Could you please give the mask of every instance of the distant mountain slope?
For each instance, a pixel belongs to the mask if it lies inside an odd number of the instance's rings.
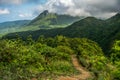
[[[108,50],[108,49],[112,43],[115,39],[120,39],[120,18],[119,16],[120,14],[116,14],[115,16],[111,17],[111,18],[106,20],[102,20],[92,17],[88,17],[79,21],[76,22],[69,26],[65,28],[61,28],[48,30],[44,30],[30,31],[25,32],[13,33],[7,35],[4,37],[11,38],[15,38],[15,35],[18,34],[23,37],[24,40],[28,35],[32,35],[34,39],[37,39],[40,35],[44,35],[46,37],[53,37],[57,35],[63,35],[69,37],[74,37],[87,38],[97,42],[101,45],[104,50],[104,51]]]
[[[89,17],[87,18],[86,18],[76,22],[69,26],[65,28],[52,29],[48,30],[43,30],[31,31],[23,32],[23,33],[21,32],[17,34],[23,34],[25,33],[26,35],[26,36],[24,35],[24,37],[28,36],[27,33],[32,34],[30,35],[36,36],[36,38],[40,35],[44,35],[46,37],[52,37],[58,35],[62,35],[70,37],[86,37],[94,40],[97,39],[99,38],[97,37],[101,37],[97,35],[100,33],[101,35],[104,28],[105,28],[104,25],[106,25],[105,21],[98,19],[97,19],[93,17]],[[36,35],[37,33],[38,35],[38,36]],[[102,38],[102,35],[101,36]]]
[[[100,39],[105,37],[107,33],[106,30],[103,30],[108,28],[106,25],[105,27],[106,23],[106,22],[102,20],[94,18],[95,17],[89,17],[87,18],[86,18],[76,22],[69,26],[65,28],[61,28],[48,30],[44,30],[30,31],[25,32],[21,33],[19,33],[17,34],[24,35],[23,37],[25,38],[26,37],[29,35],[31,35],[35,38],[39,37],[40,35],[44,35],[46,37],[53,37],[57,35],[63,35],[69,37],[77,37],[88,38],[93,40],[97,42],[99,41],[97,40],[102,40]],[[11,37],[11,34],[9,34],[9,37]],[[14,32],[12,35],[13,37]]]
[[[64,15],[53,13],[49,13],[48,10],[43,11],[39,16],[38,16],[34,19],[30,21],[31,20],[26,20],[12,21],[8,22],[0,23],[0,36],[2,36],[2,35],[14,32],[26,31],[30,30],[35,31],[33,30],[46,29],[61,28],[68,27],[66,26],[70,25],[76,21],[80,20],[81,19],[85,17],[77,17],[79,16],[74,17],[69,15]]]
[[[14,27],[18,27],[26,25],[31,21],[29,20],[20,20],[16,21],[11,21],[0,23],[0,29],[9,28]]]
[[[0,23],[0,36],[4,35],[5,34],[13,32],[22,31],[22,28],[20,31],[20,28],[24,27],[26,25],[31,21],[29,20],[19,20],[17,21],[11,21]]]
[[[29,26],[40,26],[38,27],[44,29],[48,28],[52,28],[63,27],[61,26],[65,27],[70,24],[83,18],[84,17],[77,17],[79,16],[74,17],[69,15],[62,15],[54,13],[49,13],[49,11],[47,10],[43,11],[42,13],[29,23]]]
[[[101,43],[102,45],[106,50],[106,47],[108,51],[112,46],[115,40],[120,40],[120,13],[116,14],[116,15],[112,17],[107,20],[106,21],[109,27],[107,30],[107,33],[110,33],[101,41],[100,45]],[[105,47],[105,45],[106,45],[106,46]]]

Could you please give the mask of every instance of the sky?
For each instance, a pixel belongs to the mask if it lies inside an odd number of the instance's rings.
[[[31,20],[38,16],[39,14],[45,10],[49,10],[49,12],[51,12],[61,14],[68,14],[74,16],[92,16],[100,18],[108,18],[114,15],[119,12],[120,12],[120,0],[0,0],[0,22],[10,21],[19,20]]]

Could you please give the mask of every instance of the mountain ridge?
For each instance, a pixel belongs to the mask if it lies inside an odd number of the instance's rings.
[[[0,31],[0,35],[2,36],[9,33],[16,32],[26,31],[33,30],[31,31],[42,29],[48,29],[59,28],[63,28],[73,23],[74,22],[79,20],[83,18],[84,17],[77,17],[79,16],[74,17],[69,15],[62,15],[54,13],[51,13],[47,10],[44,11],[38,15],[35,19],[26,21],[22,20],[7,22],[1,23],[0,26],[1,26],[0,29],[1,29]]]
[[[67,23],[67,25],[72,23],[82,18],[77,16],[75,17],[68,15],[63,14],[51,13],[47,10],[46,10],[41,13],[34,19],[28,24],[30,25],[34,25],[41,26],[48,26],[49,27],[51,25],[66,25]],[[41,24],[42,24],[43,25],[41,25]]]
[[[100,46],[102,46],[103,50],[106,51],[110,45],[115,39],[119,38],[120,33],[120,29],[119,25],[120,27],[119,20],[120,18],[117,18],[118,16],[117,15],[113,16],[115,18],[112,18],[112,17],[108,19],[107,20],[103,20],[92,17],[88,17],[78,21],[65,28],[52,29],[46,30],[42,29],[44,30],[29,31],[25,32],[21,33],[23,32],[16,33],[12,33],[5,36],[3,38],[7,37],[8,38],[13,38],[11,37],[15,38],[15,34],[16,34],[20,35],[24,40],[28,35],[32,35],[34,39],[37,39],[40,35],[44,35],[46,37],[54,37],[58,35],[61,35],[74,38],[75,37],[83,38],[87,38],[92,40],[98,43],[99,43]],[[116,18],[115,20],[112,19]],[[110,20],[111,19],[113,20]],[[22,36],[23,35],[25,36]]]
[[[30,20],[16,20],[16,21],[6,21],[6,22],[2,22],[2,23],[0,23],[0,28],[6,28],[6,27],[10,27],[11,26],[12,27],[12,26],[14,27],[14,26],[23,26],[23,25],[27,25],[30,22]],[[13,26],[13,25],[15,25]]]

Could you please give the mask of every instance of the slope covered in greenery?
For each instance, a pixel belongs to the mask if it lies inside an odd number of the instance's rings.
[[[20,20],[16,21],[12,21],[0,23],[0,29],[8,28],[17,27],[23,26],[28,24],[30,21],[31,20]]]
[[[105,52],[108,52],[110,48],[112,43],[113,43],[115,39],[119,39],[120,31],[120,27],[119,29],[120,23],[120,15],[119,13],[114,16],[106,20],[102,20],[92,17],[88,17],[76,22],[69,26],[65,28],[52,29],[48,30],[44,30],[30,31],[25,32],[13,33],[9,34],[4,37],[9,38],[15,38],[17,33],[19,35],[24,39],[29,35],[32,35],[34,39],[37,39],[40,35],[44,35],[46,37],[53,37],[57,35],[63,35],[69,37],[74,37],[87,38],[92,40],[98,43],[99,43],[99,44]]]
[[[74,22],[79,20],[85,17],[77,17],[79,16],[74,17],[69,15],[62,15],[54,13],[50,13],[46,10],[44,11],[38,16],[34,19],[32,20],[26,20],[12,21],[8,22],[0,23],[0,37],[6,34],[16,32],[26,31],[31,30],[33,31],[41,29],[47,29],[58,28],[62,28],[66,27]]]
[[[15,32],[19,31],[20,28],[25,26],[26,25],[31,21],[29,20],[19,20],[17,21],[12,21],[0,23],[0,36],[1,36],[8,33]]]
[[[52,78],[52,79],[62,75],[73,75],[78,73],[78,71],[74,68],[72,62],[71,64],[71,59],[70,55],[73,54],[77,55],[80,64],[84,67],[91,72],[93,80],[119,80],[120,73],[119,70],[119,63],[120,65],[119,59],[119,55],[120,51],[119,47],[120,41],[120,27],[119,29],[120,23],[120,14],[116,14],[116,15],[106,20],[102,20],[94,18],[95,17],[88,17],[79,21],[76,22],[69,26],[65,28],[49,29],[46,30],[44,29],[33,31],[28,31],[13,33],[7,35],[3,37],[0,44],[1,52],[0,64],[2,76],[0,77],[1,79],[5,79],[6,78],[6,74],[10,73],[9,77],[8,78],[17,80],[18,78],[23,79],[30,79],[34,78],[34,77],[38,79],[47,77],[48,78]],[[17,39],[18,37],[19,35],[22,39]],[[107,54],[101,50],[107,51]],[[63,36],[71,37],[72,38],[67,38]],[[4,38],[10,39],[12,40],[7,40]],[[99,44],[102,48],[102,49],[99,47]],[[105,55],[109,55],[106,58]],[[56,36],[58,35],[63,35],[61,36]],[[16,76],[12,78],[11,76]],[[39,17],[39,18],[43,18],[44,16],[43,17]],[[28,24],[31,25],[35,25],[33,24]],[[30,74],[31,75],[26,75],[26,74]],[[48,14],[49,15],[47,12],[46,15]],[[15,69],[15,71],[12,70]],[[52,24],[54,23],[49,23]],[[18,40],[13,40],[16,39]],[[87,40],[90,39],[92,40]],[[26,73],[23,72],[25,71]]]
[[[46,10],[44,11],[38,16],[29,23],[29,26],[38,26],[40,28],[44,29],[51,28],[64,27],[65,27],[76,21],[81,19],[83,17],[77,17],[79,16],[74,17],[69,15],[62,15],[54,13],[50,13],[48,12],[50,11]]]
[[[102,50],[98,45],[98,44],[90,40],[82,38],[83,39],[77,38],[67,38],[63,36],[57,36],[54,38],[44,38],[43,36],[39,37],[36,41],[32,40],[31,36],[28,36],[26,42],[21,40],[20,38],[12,40],[1,40],[0,43],[0,79],[3,80],[7,80],[5,79],[12,80],[27,80],[31,79],[36,78],[39,80],[44,79],[54,79],[62,75],[73,75],[78,74],[78,72],[73,66],[70,55],[71,56],[73,54],[77,55],[80,63],[81,64],[93,74],[93,79],[102,80],[100,79],[104,80],[106,79],[108,80],[112,80],[113,78],[111,75],[111,68],[108,66],[106,65],[109,63],[107,59],[103,54]]]
[[[111,55],[110,56],[111,61],[114,66],[115,66],[112,72],[113,76],[115,80],[119,80],[120,78],[120,40],[118,40],[114,41],[114,44],[113,44],[111,49],[110,52]]]

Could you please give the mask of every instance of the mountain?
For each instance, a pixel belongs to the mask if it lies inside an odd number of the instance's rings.
[[[86,74],[83,75],[83,76],[87,74],[87,76],[90,72],[92,76],[88,79],[95,80],[120,80],[120,14],[116,14],[116,15],[108,19],[104,20],[98,19],[94,17],[88,17],[78,21],[64,28],[46,29],[41,29],[33,31],[28,31],[12,33],[2,37],[3,38],[4,39],[0,41],[1,59],[0,57],[1,65],[1,73],[4,73],[1,77],[2,80],[4,80],[6,76],[3,76],[9,73],[13,75],[17,75],[14,77],[9,76],[6,78],[10,79],[14,78],[16,80],[19,78],[22,79],[42,79],[41,76],[45,76],[45,80],[48,76],[51,80],[54,76],[58,75],[64,77],[63,75],[73,75],[74,72],[74,76],[79,73],[75,71],[79,68],[82,71],[87,70]],[[41,19],[48,15],[48,11],[45,11],[40,18]],[[34,21],[27,25],[36,25],[36,21],[32,20]],[[77,62],[77,67],[76,67],[76,63],[75,65],[73,64]],[[98,46],[101,45],[102,49]],[[66,80],[69,78],[67,76],[67,78],[65,77]],[[105,53],[105,55],[104,56],[103,49]],[[74,63],[70,63],[72,62],[70,61],[74,62]],[[50,37],[55,37],[53,38]],[[13,38],[18,38],[16,39]],[[31,39],[33,38],[34,40]],[[13,39],[11,40],[8,39]],[[14,69],[15,71],[12,70]],[[18,75],[15,74],[17,73]],[[48,75],[53,75],[51,76]],[[80,63],[80,67],[79,66]]]
[[[9,28],[14,27],[18,27],[26,25],[31,21],[29,20],[20,20],[16,21],[11,21],[0,23],[0,29]]]
[[[86,18],[76,22],[69,26],[65,28],[61,28],[46,30],[42,30],[44,29],[40,30],[33,31],[21,32],[17,34],[24,34],[24,38],[25,37],[31,34],[35,38],[39,37],[39,35],[44,35],[46,37],[53,37],[57,35],[62,35],[70,37],[86,37],[91,39],[94,40],[98,39],[98,37],[102,37],[102,35],[100,36],[98,36],[99,32],[101,35],[104,27],[105,29],[104,24],[105,26],[105,21],[92,17],[88,17]],[[8,35],[11,37],[11,34]],[[13,32],[12,35],[14,34]]]
[[[29,26],[38,26],[38,27],[43,29],[50,28],[64,27],[65,27],[76,21],[77,21],[83,18],[84,17],[77,17],[79,16],[74,17],[69,15],[62,15],[54,13],[51,13],[47,10],[44,11],[38,16],[29,23]]]
[[[26,31],[33,30],[31,31],[42,29],[48,29],[59,28],[63,28],[71,24],[76,21],[80,20],[81,19],[85,17],[77,17],[79,16],[74,17],[69,15],[62,15],[54,13],[51,13],[47,10],[44,11],[34,19],[32,20],[23,20],[15,21],[0,23],[0,36],[2,36],[6,34],[14,32]]]
[[[26,25],[31,21],[29,20],[18,20],[16,21],[11,21],[0,23],[0,36],[4,35],[5,34],[13,32],[21,31],[23,31],[19,29],[23,27]]]
[[[99,43],[103,45],[102,46],[106,49],[107,47],[107,50],[111,49],[112,45],[113,45],[115,40],[120,40],[120,13],[119,13],[117,14],[116,15],[112,17],[107,20],[106,21],[109,27],[106,31],[107,31],[108,34],[107,34],[105,38],[101,41],[103,43]],[[106,46],[105,47],[105,45],[106,45]]]
[[[5,36],[3,37],[11,38],[15,38],[17,33],[19,35],[25,40],[28,35],[32,35],[34,39],[37,39],[40,35],[44,35],[46,37],[55,37],[57,35],[61,35],[69,37],[74,37],[87,38],[92,40],[98,43],[102,47],[104,51],[109,51],[107,50],[111,47],[112,41],[113,43],[115,39],[120,39],[120,26],[119,28],[120,24],[120,18],[119,16],[120,14],[116,14],[116,15],[106,20],[103,20],[92,17],[88,17],[78,21],[69,26],[65,28],[52,29],[48,30],[43,30],[29,31],[16,33],[12,33]]]

